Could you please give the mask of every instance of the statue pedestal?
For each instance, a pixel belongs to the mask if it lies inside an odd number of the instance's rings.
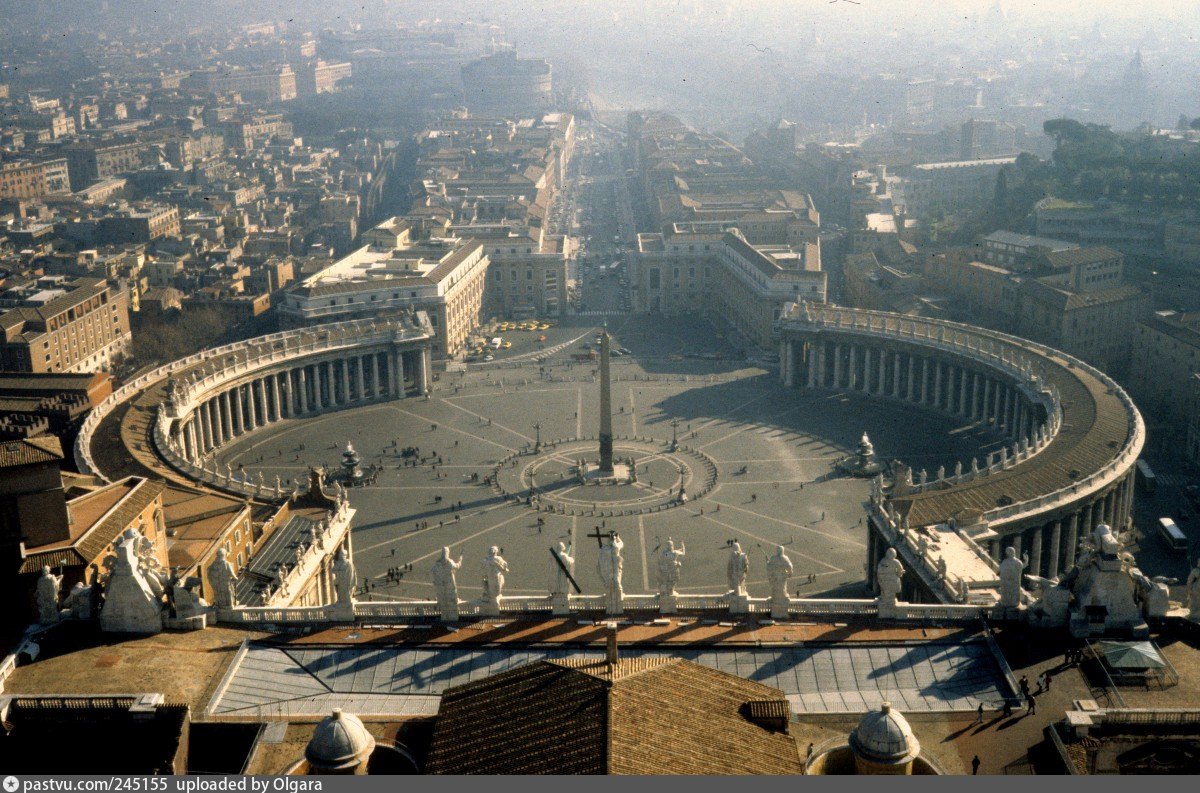
[[[500,615],[500,607],[499,598],[486,598],[481,601],[480,608],[480,614],[484,616],[489,616],[496,617]]]
[[[787,599],[782,600],[774,599],[771,602],[771,618],[777,620],[786,619],[789,617],[790,603]]]
[[[440,619],[442,622],[455,623],[459,621],[458,602],[453,604],[445,603],[440,606]]]
[[[566,593],[555,593],[551,595],[551,605],[552,613],[556,616],[568,616],[570,613],[570,608],[569,595]]]
[[[673,614],[677,613],[677,600],[675,594],[665,595],[661,594],[658,596],[659,610],[661,614]]]
[[[345,603],[339,601],[329,607],[329,615],[334,621],[351,622],[355,620],[354,604],[353,599]]]
[[[884,597],[880,596],[876,600],[879,618],[895,618],[899,616],[898,602],[895,597]]]
[[[618,616],[623,614],[623,596],[617,596],[609,599],[606,610],[606,614],[610,616]]]
[[[748,614],[750,611],[750,600],[748,594],[733,592],[729,592],[727,597],[729,608],[731,614]]]

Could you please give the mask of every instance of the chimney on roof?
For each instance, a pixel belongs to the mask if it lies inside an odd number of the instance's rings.
[[[615,622],[605,623],[606,633],[606,661],[611,666],[615,666],[619,659],[618,649],[617,626]]]

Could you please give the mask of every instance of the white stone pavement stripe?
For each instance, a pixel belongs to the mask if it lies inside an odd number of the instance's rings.
[[[808,526],[768,516],[761,513],[746,509],[714,499],[710,495],[705,501],[719,505],[724,508],[733,509],[766,520],[788,526],[795,529],[812,533],[857,547],[865,549],[866,545],[844,536],[823,532]]]
[[[709,512],[701,515],[693,510],[692,514],[712,523],[719,525],[735,533],[744,535],[763,545],[766,552],[782,543],[777,540],[769,540],[746,531],[745,528],[726,523],[718,519]],[[795,543],[785,543],[789,556],[798,556],[829,569],[828,574],[837,574],[846,571],[823,560],[809,555],[800,550]]]
[[[439,399],[440,402],[477,418],[484,422],[488,422],[488,418],[454,403],[447,399]],[[493,426],[502,429],[523,439],[530,443],[534,443],[535,439],[499,423],[494,421],[489,426]]]

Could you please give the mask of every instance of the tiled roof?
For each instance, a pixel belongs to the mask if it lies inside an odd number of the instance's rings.
[[[87,564],[92,562],[130,526],[139,514],[163,492],[165,484],[160,481],[131,477],[68,502],[68,510],[79,501],[102,497],[113,488],[128,489],[126,493],[91,526],[81,527],[82,533],[74,540],[64,545],[56,543],[39,552],[38,548],[30,549],[29,556],[22,565],[21,572],[34,572],[47,562],[48,554],[53,554],[56,559],[71,559],[71,561],[60,561],[53,564]]]
[[[6,468],[52,462],[63,461],[63,453],[60,441],[54,436],[41,436],[32,438],[0,443],[0,468]]]
[[[781,701],[780,711],[787,713],[786,701],[780,691],[681,659],[641,658],[619,661],[615,668],[594,659],[540,661],[446,691],[442,700],[427,766],[430,773],[533,774],[795,774],[803,772],[795,743],[788,735],[767,729],[745,718],[749,702]]]

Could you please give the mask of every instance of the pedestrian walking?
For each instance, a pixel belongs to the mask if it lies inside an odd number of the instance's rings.
[[[1044,691],[1049,691],[1052,677],[1050,672],[1046,671],[1043,676],[1043,681],[1042,686]]]
[[[1027,715],[1036,715],[1036,697],[1032,692],[1027,695]]]
[[[977,719],[976,723],[983,723],[984,719],[984,707],[982,702],[978,705],[977,712]]]
[[[978,771],[981,764],[981,761],[978,755],[975,755],[971,762],[972,771],[972,775],[978,775]]]
[[[1029,682],[1027,676],[1023,675],[1019,681],[1019,688],[1021,693],[1023,697],[1028,697],[1030,690]]]

